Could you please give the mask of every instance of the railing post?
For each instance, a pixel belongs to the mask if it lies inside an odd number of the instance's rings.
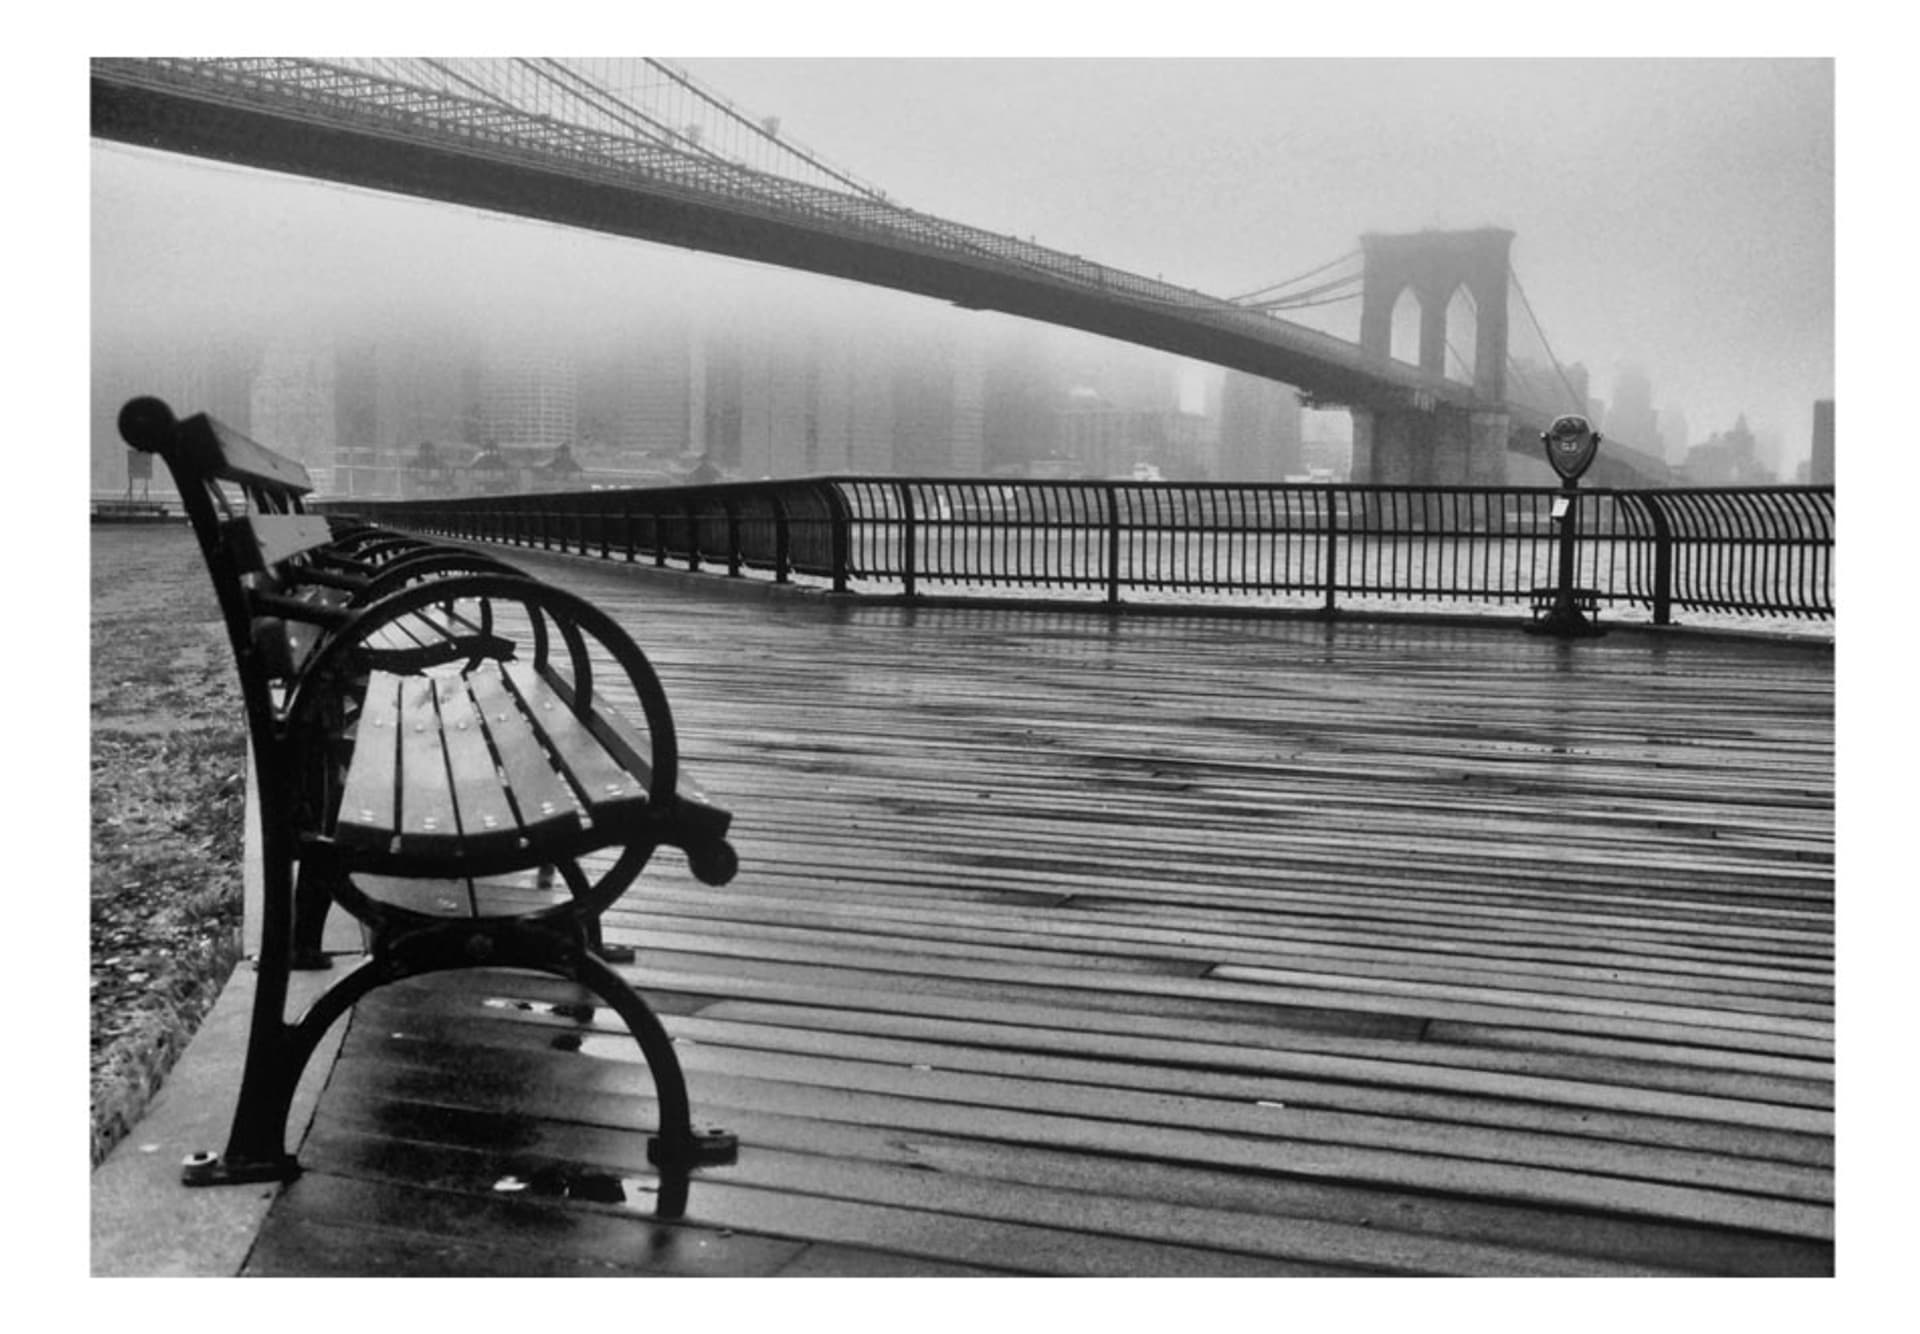
[[[791,566],[791,536],[786,505],[778,492],[770,492],[770,502],[773,508],[775,529],[775,581],[780,584],[789,582]]]
[[[697,572],[700,567],[700,539],[697,509],[695,503],[691,498],[682,503],[686,526],[688,553],[688,568],[690,572]]]
[[[726,521],[727,565],[729,577],[738,577],[743,569],[738,508],[732,495],[722,495],[720,499]]]
[[[915,511],[910,485],[904,481],[895,484],[900,498],[903,525],[902,542],[903,581],[905,596],[912,599],[916,594],[916,546]]]
[[[1654,565],[1652,599],[1653,624],[1662,626],[1671,624],[1672,615],[1673,541],[1671,525],[1657,495],[1649,490],[1638,493],[1648,508],[1654,531]]]
[[[1120,602],[1120,530],[1118,510],[1118,487],[1110,482],[1104,488],[1106,504],[1107,538],[1107,584],[1106,600],[1109,606],[1117,606]]]
[[[833,592],[846,593],[849,589],[851,558],[852,517],[851,509],[835,482],[821,482],[830,516],[830,537]]]
[[[1324,522],[1324,612],[1331,617],[1337,610],[1336,599],[1337,575],[1339,494],[1331,487],[1325,489],[1326,511]]]

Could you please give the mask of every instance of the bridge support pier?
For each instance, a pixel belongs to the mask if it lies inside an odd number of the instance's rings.
[[[1353,439],[1352,480],[1364,483],[1423,486],[1498,486],[1507,484],[1509,416],[1506,412],[1470,411],[1441,406],[1430,409],[1352,409]]]

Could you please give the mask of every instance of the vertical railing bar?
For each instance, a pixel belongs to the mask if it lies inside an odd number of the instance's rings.
[[[917,595],[917,563],[915,509],[912,484],[903,480],[897,484],[901,518],[902,575],[905,595],[910,599]]]

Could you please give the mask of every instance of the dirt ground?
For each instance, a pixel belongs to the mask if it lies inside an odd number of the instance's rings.
[[[239,954],[246,741],[236,681],[218,608],[193,538],[185,526],[94,526],[91,545],[91,1053],[94,1162],[125,1134],[223,985]]]

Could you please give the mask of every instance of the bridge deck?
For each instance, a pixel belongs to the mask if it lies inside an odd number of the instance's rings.
[[[354,1016],[301,1157],[309,1170],[272,1207],[245,1268],[252,1273],[684,1272],[734,1274],[1831,1273],[1832,1264],[1832,668],[1824,649],[1619,636],[1569,647],[1498,629],[866,608],[683,595],[656,581],[554,562],[562,578],[620,613],[662,670],[697,779],[734,812],[743,873],[723,891],[698,886],[671,857],[609,919],[609,937],[642,947],[635,976],[679,1041],[699,1119],[740,1133],[740,1163],[696,1176],[685,1223],[653,1223],[644,1145],[650,1083],[615,1022],[570,1011],[571,987],[522,975],[471,973],[374,995]]]

